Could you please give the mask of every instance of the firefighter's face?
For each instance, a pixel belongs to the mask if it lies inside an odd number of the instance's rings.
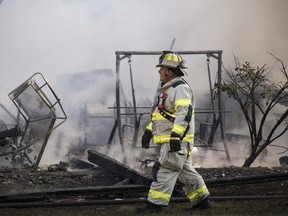
[[[167,69],[169,68],[164,67],[160,67],[159,71],[158,72],[160,76],[160,81],[164,83],[166,83],[171,80],[171,76],[170,76],[172,72]]]

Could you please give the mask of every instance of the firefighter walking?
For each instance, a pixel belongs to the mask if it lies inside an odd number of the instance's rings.
[[[160,145],[160,154],[159,161],[154,164],[153,169],[153,178],[148,195],[148,204],[142,207],[136,208],[136,213],[148,213],[161,212],[164,207],[168,205],[177,180],[184,184],[183,189],[192,206],[189,210],[193,211],[212,208],[209,198],[209,192],[203,179],[199,173],[192,167],[192,152],[194,140],[194,130],[195,132],[194,118],[195,100],[193,92],[187,83],[182,77],[186,74],[185,70],[187,67],[186,63],[179,54],[164,50],[159,59],[159,64],[156,65],[159,69],[161,85],[157,90],[157,95],[154,103],[151,109],[151,121],[147,127],[142,137],[142,147],[148,149],[150,146],[150,141],[153,137],[154,144]]]

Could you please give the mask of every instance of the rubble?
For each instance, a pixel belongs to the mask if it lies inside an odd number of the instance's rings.
[[[63,172],[67,171],[69,164],[66,162],[60,161],[60,163],[58,164],[53,164],[48,167],[48,171],[52,172],[59,171],[65,171]]]
[[[70,162],[61,162],[57,165],[50,166],[50,171],[49,167],[36,170],[24,170],[4,171],[0,172],[0,182],[1,186],[0,190],[0,194],[15,193],[22,193],[26,192],[54,190],[58,189],[100,186],[108,186],[115,185],[120,182],[125,182],[125,176],[121,177],[104,168],[85,161],[72,159]],[[288,173],[288,167],[252,167],[250,168],[236,167],[230,166],[232,167],[210,168],[197,168],[196,170],[203,176],[204,180],[222,179],[236,177],[251,176],[251,177],[260,175]],[[252,184],[243,186],[239,185],[231,187],[222,187],[211,188],[211,190],[214,194],[221,189],[221,194],[242,193],[257,193],[261,194],[269,193],[267,185],[268,184],[273,188],[273,192],[277,194],[281,193],[288,194],[288,181],[286,180],[280,183],[278,181],[267,183],[259,184],[259,188]],[[53,171],[51,171],[51,167],[53,167]]]

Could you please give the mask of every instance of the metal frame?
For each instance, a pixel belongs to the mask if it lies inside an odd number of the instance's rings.
[[[25,125],[20,143],[15,143],[14,148],[10,152],[2,153],[1,152],[0,157],[6,155],[11,154],[15,155],[23,151],[25,157],[29,163],[37,167],[39,164],[45,149],[47,143],[51,133],[54,130],[66,121],[67,116],[60,102],[60,100],[45,78],[41,73],[35,73],[19,86],[15,89],[8,95],[14,104],[25,121]],[[43,139],[39,153],[34,163],[29,156],[25,151],[27,149],[38,142],[38,140],[25,145],[24,140],[27,133],[26,133],[31,123],[36,122],[43,120],[50,120],[48,128]],[[21,101],[16,100],[27,88],[31,88],[40,97],[46,108],[50,110],[50,114],[48,115],[31,116],[31,113],[29,113],[29,109],[22,105]],[[50,97],[54,96],[55,102],[52,104],[50,99],[47,97],[46,93],[51,93]],[[40,87],[37,83],[36,80],[39,81],[39,79],[34,78],[38,75],[43,79]],[[43,87],[47,87],[46,91],[44,91]],[[58,119],[61,122],[57,122]]]
[[[174,51],[181,55],[206,55],[208,59],[211,57],[217,60],[218,65],[217,70],[217,76],[219,92],[218,97],[218,108],[216,111],[214,101],[212,96],[213,92],[210,74],[210,70],[208,65],[208,70],[210,89],[212,110],[208,112],[212,112],[214,117],[211,131],[211,135],[208,142],[213,142],[213,138],[219,124],[221,131],[221,135],[223,142],[226,154],[227,159],[230,160],[230,156],[228,151],[224,129],[223,114],[224,110],[222,110],[221,91],[220,92],[222,77],[222,50],[206,50],[204,51]],[[115,122],[109,137],[108,144],[109,148],[117,128],[118,127],[119,140],[122,147],[124,142],[123,135],[122,125],[121,120],[121,116],[126,114],[121,113],[120,100],[120,87],[121,89],[120,80],[120,65],[122,60],[129,58],[129,64],[131,64],[130,59],[132,55],[161,55],[163,51],[153,51],[149,52],[145,51],[116,51],[116,105],[116,117]],[[137,113],[137,109],[135,101],[135,94],[133,90],[133,84],[132,73],[130,69],[130,76],[132,88],[133,107],[135,119],[135,130],[133,140],[133,146],[137,139],[138,129],[140,122],[140,118],[146,113]],[[136,118],[139,116],[139,119]]]

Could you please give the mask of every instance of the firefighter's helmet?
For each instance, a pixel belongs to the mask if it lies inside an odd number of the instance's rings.
[[[156,67],[166,67],[170,69],[178,76],[182,76],[187,73],[183,70],[187,68],[187,65],[185,61],[179,54],[169,51],[163,51],[162,55],[159,58],[159,64],[156,65]]]

